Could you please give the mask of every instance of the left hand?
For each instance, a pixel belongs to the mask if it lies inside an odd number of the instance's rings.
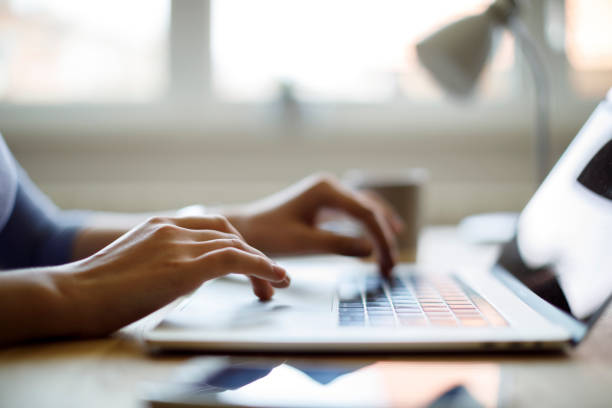
[[[371,194],[353,191],[344,186],[334,176],[322,175],[313,175],[270,197],[242,208],[233,214],[225,214],[229,220],[239,231],[249,244],[268,254],[281,255],[319,253],[332,253],[351,256],[368,256],[375,249],[381,273],[388,278],[396,261],[397,246],[395,236],[401,229],[401,223],[398,216],[380,199]],[[362,223],[368,232],[369,238],[361,238],[341,235],[318,228],[316,223],[317,215],[324,209],[339,210]]]

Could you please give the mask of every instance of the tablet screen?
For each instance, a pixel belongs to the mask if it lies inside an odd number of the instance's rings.
[[[188,363],[177,375],[172,384],[160,387],[148,398],[152,405],[172,402],[204,406],[258,407],[366,407],[370,408],[419,406],[428,407],[460,406],[468,408],[498,406],[500,382],[500,371],[497,365],[484,363],[379,361],[374,363],[351,363],[339,361],[294,360],[272,363],[268,360],[242,360],[219,358],[200,358]]]

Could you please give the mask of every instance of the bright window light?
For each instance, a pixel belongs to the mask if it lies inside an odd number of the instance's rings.
[[[395,98],[431,99],[440,97],[442,93],[419,66],[413,45],[427,33],[452,19],[478,11],[490,4],[489,0],[446,0],[414,1],[388,0],[318,0],[302,1],[280,0],[217,0],[212,3],[212,52],[213,82],[217,93],[223,98],[238,101],[252,101],[272,99],[288,87],[301,99],[315,101],[379,102]],[[507,73],[513,65],[513,45],[509,36],[503,35],[489,72]],[[489,75],[480,89],[485,95],[498,97],[511,88],[506,81],[491,81],[496,75]]]
[[[575,69],[586,70],[612,70],[612,2],[608,0],[566,0],[566,43],[568,59]]]
[[[603,97],[612,84],[612,0],[565,0],[565,45],[567,57],[571,67],[570,74],[571,83],[578,94],[588,97]]]
[[[170,8],[168,0],[105,0],[8,0],[0,3],[0,100],[21,103],[43,103],[141,101],[157,97],[164,91],[166,79],[166,46]]]

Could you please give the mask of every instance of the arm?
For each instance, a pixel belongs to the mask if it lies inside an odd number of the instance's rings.
[[[78,324],[74,311],[67,310],[67,301],[57,288],[53,275],[54,268],[48,268],[35,268],[24,270],[17,270],[0,273],[0,345],[8,344],[27,339],[35,339],[43,337],[55,337],[72,335],[77,333]]]
[[[56,265],[64,263],[70,260],[73,240],[78,231],[85,216],[84,212],[62,212],[32,183],[25,172],[17,166],[17,178],[15,198],[6,221],[0,228],[0,269],[15,269],[20,268]]]
[[[195,289],[205,281],[229,273],[240,273],[249,276],[256,295],[262,299],[270,299],[274,288],[287,287],[290,282],[286,272],[245,241],[258,245],[267,252],[276,254],[330,252],[352,255],[367,255],[372,249],[372,243],[361,238],[347,237],[320,230],[316,225],[316,217],[322,208],[337,208],[362,221],[372,235],[381,265],[387,273],[393,264],[393,228],[398,228],[390,214],[386,215],[382,206],[342,187],[332,177],[311,177],[268,199],[239,209],[227,209],[232,221],[217,216],[153,218],[126,232],[129,226],[143,216],[104,215],[97,222],[106,225],[83,229],[76,236],[74,248],[77,261],[57,266],[13,271],[0,274],[0,345],[37,338],[105,335],[160,308],[174,299]]]
[[[30,179],[27,174],[17,163],[13,161],[17,182],[15,198],[9,218],[0,229],[0,269],[10,269],[58,265],[84,258],[98,251],[115,240],[135,226],[154,216],[174,216],[177,212],[158,213],[122,214],[82,211],[61,211]]]

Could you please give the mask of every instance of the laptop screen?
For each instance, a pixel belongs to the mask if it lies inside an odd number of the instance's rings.
[[[520,215],[515,239],[504,247],[498,264],[547,302],[583,323],[588,323],[606,304],[612,293],[612,99],[601,102]]]

